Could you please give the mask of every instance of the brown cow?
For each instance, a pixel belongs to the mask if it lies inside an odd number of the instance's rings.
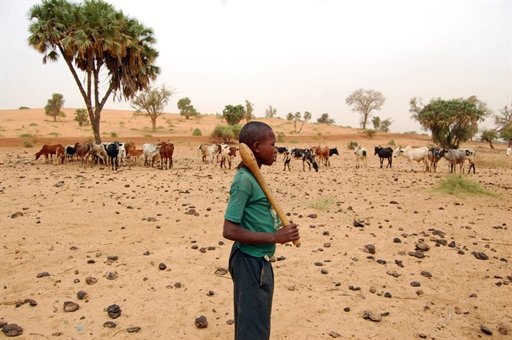
[[[161,161],[161,168],[162,170],[165,162],[166,169],[171,169],[173,165],[173,161],[172,158],[174,149],[174,145],[172,143],[166,142],[161,142],[158,144],[160,147],[160,151],[159,149]]]
[[[63,145],[61,144],[45,144],[41,149],[39,152],[35,153],[36,160],[38,160],[41,155],[45,155],[45,163],[50,163],[48,162],[53,161],[53,155],[56,155],[57,160],[60,156],[61,160],[61,165],[64,161],[65,155],[65,149]]]
[[[143,150],[139,150],[134,147],[128,149],[127,151],[127,155],[128,159],[132,160],[133,165],[134,164],[137,164],[137,161],[140,156],[142,156],[143,152]]]
[[[329,157],[335,154],[339,155],[337,148],[333,148],[331,149],[327,146],[320,146],[320,145],[316,147],[312,147],[312,149],[317,157],[319,158],[321,164],[322,163],[326,166],[330,166],[330,164]]]
[[[85,162],[87,165],[89,153],[91,148],[91,144],[89,143],[82,143],[84,144],[79,143],[75,143],[74,148],[75,146],[75,154],[78,160],[79,159],[80,159],[82,164]]]
[[[222,149],[221,153],[220,154],[221,159],[220,160],[220,167],[222,168],[226,168],[226,161],[230,170],[232,166],[232,160],[236,157],[237,147],[225,145]]]

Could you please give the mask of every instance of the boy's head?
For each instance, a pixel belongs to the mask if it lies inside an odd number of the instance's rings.
[[[275,160],[277,154],[277,150],[275,146],[275,136],[271,127],[265,123],[257,121],[251,121],[242,127],[239,136],[239,142],[247,145],[252,151],[259,165],[265,164],[266,165],[271,165]]]

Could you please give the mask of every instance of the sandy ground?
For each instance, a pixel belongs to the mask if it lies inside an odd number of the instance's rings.
[[[106,141],[114,129],[119,140],[152,141],[166,137],[175,142],[174,168],[168,171],[136,165],[113,171],[106,166],[82,165],[78,162],[51,165],[34,159],[34,154],[46,140],[68,144],[92,136],[89,130],[77,128],[71,118],[54,124],[40,110],[0,111],[0,257],[4,261],[0,269],[0,320],[23,327],[22,339],[230,339],[233,333],[232,282],[226,271],[231,242],[222,238],[223,216],[234,171],[221,169],[217,164],[202,164],[197,154],[197,146],[208,137],[190,137],[193,128],[200,128],[205,136],[221,121],[213,116],[191,121],[169,114],[169,129],[156,133],[148,132],[149,119],[126,112],[105,113]],[[319,173],[303,171],[300,163],[292,160],[291,171],[283,172],[281,156],[274,166],[263,168],[264,175],[289,218],[300,225],[302,246],[278,245],[274,267],[276,282],[273,311],[272,339],[510,339],[512,335],[512,231],[512,160],[505,158],[503,145],[492,151],[486,144],[472,144],[478,153],[477,173],[464,176],[499,196],[453,196],[431,190],[449,175],[447,165],[442,160],[437,173],[423,173],[418,165],[412,173],[404,159],[394,159],[393,169],[379,169],[377,156],[369,155],[368,166],[356,170],[354,157],[345,145],[351,139],[368,148],[394,140],[398,144],[428,145],[428,138],[412,135],[379,135],[370,140],[356,130],[306,123],[302,136],[288,136],[293,127],[289,121],[268,119],[269,124],[288,135],[283,145],[304,146],[323,143],[342,151],[331,159],[331,168],[321,167]],[[105,309],[115,303],[121,308],[121,316],[111,319]],[[195,318],[205,315],[209,327],[200,329],[195,326]],[[64,305],[68,300],[79,305],[78,311],[65,312]],[[35,143],[32,148],[22,147],[25,139]],[[116,322],[116,328],[103,327],[106,321]],[[79,290],[87,293],[84,299],[77,298]]]

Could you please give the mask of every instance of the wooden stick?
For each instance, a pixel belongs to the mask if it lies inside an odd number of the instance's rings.
[[[260,169],[253,153],[251,149],[244,143],[240,143],[239,148],[239,152],[242,160],[245,165],[251,172],[256,179],[266,196],[272,206],[276,212],[283,226],[288,225],[289,223],[288,219],[270,190],[265,180],[264,179]],[[293,241],[295,246],[299,247],[301,243],[299,239]]]

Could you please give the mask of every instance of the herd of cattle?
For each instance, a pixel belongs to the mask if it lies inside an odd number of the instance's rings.
[[[101,163],[111,165],[113,171],[120,165],[137,164],[139,158],[144,157],[144,166],[154,167],[156,163],[162,169],[171,169],[173,165],[173,159],[174,145],[168,141],[160,141],[155,144],[144,143],[139,150],[133,142],[124,143],[115,141],[108,143],[77,143],[65,147],[60,144],[45,144],[39,152],[35,153],[36,161],[43,155],[48,163],[53,161],[53,157],[62,164],[66,161],[79,161],[83,164],[88,164],[89,160],[97,164]],[[468,174],[471,170],[476,171],[475,160],[475,152],[471,149],[445,149],[429,147],[414,148],[410,146],[404,148],[398,147],[395,151],[390,147],[374,146],[374,155],[378,155],[381,169],[384,165],[384,161],[387,161],[386,168],[392,168],[393,159],[402,156],[407,160],[413,171],[413,162],[423,162],[425,167],[424,171],[431,171],[436,172],[438,162],[443,158],[447,160],[450,166],[450,173],[456,171],[456,165],[460,166],[458,171],[462,174],[466,161],[469,165]],[[283,155],[284,171],[288,168],[290,172],[290,164],[292,159],[302,160],[303,172],[307,163],[309,169],[319,170],[320,165],[326,167],[330,166],[329,158],[334,155],[339,155],[338,149],[320,145],[306,148],[277,147],[278,153]],[[239,148],[225,144],[201,144],[197,149],[203,163],[219,163],[221,168],[230,168]],[[356,162],[355,167],[367,166],[368,150],[356,145],[354,152]],[[506,152],[506,156],[512,156],[512,150],[509,146]]]

